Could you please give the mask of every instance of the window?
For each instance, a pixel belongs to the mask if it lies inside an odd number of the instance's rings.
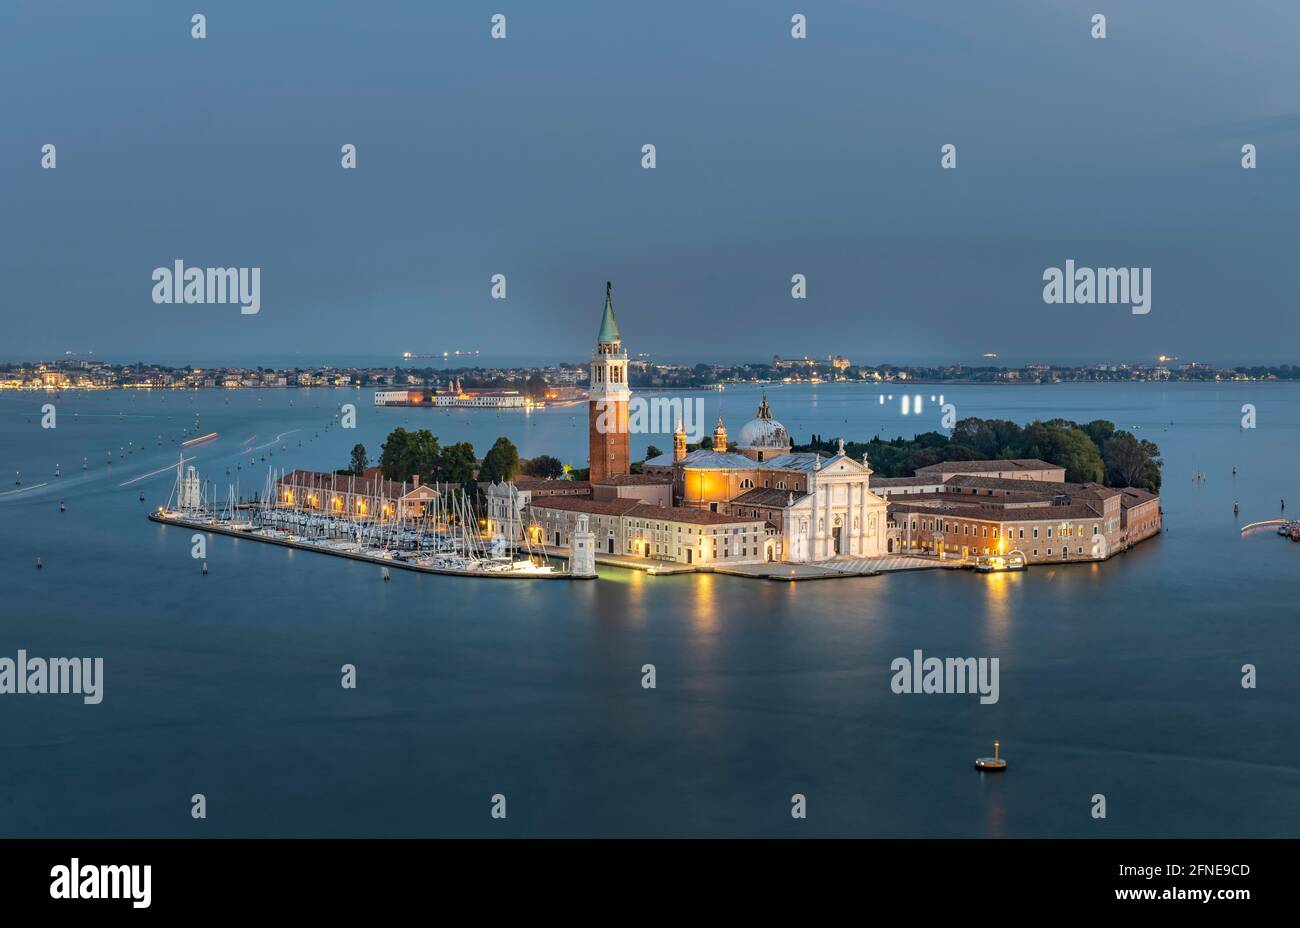
[[[1036,539],[1039,537],[1039,531],[1038,527],[1034,527],[1033,530],[1033,538]]]

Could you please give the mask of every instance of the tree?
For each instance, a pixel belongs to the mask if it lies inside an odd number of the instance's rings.
[[[559,479],[564,473],[563,464],[555,457],[548,455],[541,455],[523,463],[523,472],[530,476],[546,479]]]
[[[1074,423],[1067,420],[1056,419],[1045,422],[1033,422],[1024,431],[1026,445],[1023,456],[1042,459],[1066,469],[1066,481],[1076,483],[1099,482],[1105,481],[1106,469],[1099,450],[1087,433]]]
[[[389,480],[400,481],[408,480],[414,475],[428,476],[436,472],[439,458],[438,439],[430,431],[423,429],[416,432],[408,432],[403,428],[399,427],[391,432],[382,447],[379,464],[383,476]]]
[[[494,483],[513,480],[520,472],[520,461],[517,447],[507,438],[503,436],[498,438],[485,457],[479,475],[479,480]]]
[[[352,448],[350,472],[358,476],[362,475],[369,465],[366,449],[363,444],[359,443]]]
[[[1107,420],[1094,420],[1082,426],[1097,447],[1103,450],[1103,456],[1106,444],[1115,436],[1117,431],[1114,423]]]
[[[1146,440],[1139,441],[1130,433],[1118,430],[1113,437],[1105,443],[1104,454],[1107,471],[1112,485],[1139,487],[1158,493],[1161,481],[1159,451],[1153,442]]]
[[[649,445],[646,450],[645,459],[648,460],[659,456],[663,453],[657,446]]]
[[[472,444],[468,442],[459,442],[442,449],[435,472],[437,481],[452,484],[464,484],[473,480],[477,462]]]

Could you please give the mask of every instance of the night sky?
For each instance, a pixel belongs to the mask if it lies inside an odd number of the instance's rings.
[[[1295,278],[1300,182],[1300,5],[1293,0],[1022,0],[788,0],[409,2],[59,2],[5,0],[0,18],[0,360],[32,360],[73,351],[119,360],[233,362],[256,358],[373,358],[478,347],[483,358],[583,358],[594,340],[609,279],[627,349],[665,359],[752,359],[836,352],[862,363],[969,360],[997,351],[1000,363],[1149,360],[1162,353],[1220,364],[1300,361]],[[236,305],[154,305],[151,272],[180,258],[188,265],[261,267],[261,313],[243,316]],[[1152,267],[1152,312],[1134,316],[1125,305],[1045,305],[1042,272],[1069,259],[1080,265]],[[490,299],[490,277],[506,274],[508,300]],[[206,13],[208,38],[191,39],[191,13]],[[790,298],[793,273],[808,275],[808,299]],[[342,144],[358,146],[358,169],[340,168]],[[791,14],[808,16],[808,39],[791,38]],[[1241,169],[1241,145],[1258,146],[1258,169]],[[507,39],[490,39],[491,14],[507,16]],[[940,169],[943,144],[957,145],[957,169]],[[1092,39],[1090,18],[1106,13],[1108,38]],[[43,144],[57,145],[57,169],[40,168]],[[657,168],[641,169],[642,144],[657,146]]]

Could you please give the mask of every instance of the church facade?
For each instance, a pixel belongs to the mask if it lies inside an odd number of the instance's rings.
[[[674,506],[745,518],[762,518],[772,527],[776,542],[777,559],[795,563],[824,560],[839,556],[874,557],[887,553],[887,502],[871,491],[871,470],[866,460],[858,461],[845,454],[842,441],[838,453],[825,458],[817,453],[792,453],[788,430],[774,419],[765,396],[754,419],[742,426],[735,444],[729,442],[725,424],[720,418],[713,435],[713,449],[686,450],[685,436],[679,426],[672,452],[645,461],[644,471],[672,477]]]

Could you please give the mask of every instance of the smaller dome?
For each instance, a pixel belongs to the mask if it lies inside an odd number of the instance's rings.
[[[765,396],[758,410],[758,416],[744,425],[740,430],[737,443],[737,448],[768,449],[788,449],[792,446],[789,433],[781,423],[773,419]]]
[[[789,447],[791,443],[788,432],[779,422],[769,419],[754,419],[741,428],[739,435],[737,445],[743,448],[782,448]]]

